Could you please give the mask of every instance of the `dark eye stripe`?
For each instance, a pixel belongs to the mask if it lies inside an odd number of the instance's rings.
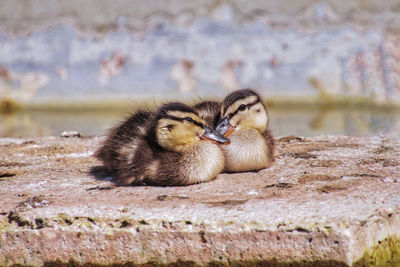
[[[204,125],[201,123],[196,121],[189,117],[181,118],[169,115],[165,116],[165,118],[181,122],[185,121],[189,121],[188,122],[196,125],[202,128],[204,128]]]
[[[230,118],[229,119],[236,115],[240,110],[240,106],[244,105],[243,104],[241,105],[237,108],[235,112],[231,113],[230,113],[226,116]],[[249,108],[254,105],[260,102],[260,99],[256,99],[255,101],[244,106],[247,108]]]
[[[192,119],[192,121],[189,121],[192,123],[202,128],[204,128],[204,125],[203,124],[196,121]]]

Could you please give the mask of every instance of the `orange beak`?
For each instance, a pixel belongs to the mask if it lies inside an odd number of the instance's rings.
[[[227,117],[224,119],[217,125],[216,130],[218,133],[226,137],[227,136],[232,133],[235,129],[235,127],[231,125],[228,118]]]

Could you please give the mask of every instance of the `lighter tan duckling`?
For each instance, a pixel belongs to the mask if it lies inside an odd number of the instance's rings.
[[[256,171],[270,166],[274,160],[274,139],[268,127],[269,120],[267,110],[258,94],[252,90],[248,89],[242,89],[229,94],[223,101],[221,108],[221,116],[220,121],[216,127],[216,131],[228,137],[231,141],[229,145],[221,147],[225,155],[225,166],[224,170],[228,172],[233,172]]]
[[[206,126],[205,121],[199,117],[198,113],[190,107],[181,103],[170,103],[162,106],[154,113],[143,111],[136,113],[111,132],[104,144],[98,151],[96,155],[113,174],[117,182],[122,185],[143,184],[166,186],[175,186],[188,185],[212,180],[221,172],[224,166],[224,155],[217,143],[229,143],[228,139]]]

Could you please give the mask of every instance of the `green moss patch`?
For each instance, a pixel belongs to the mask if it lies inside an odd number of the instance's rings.
[[[400,266],[400,238],[396,236],[390,236],[379,242],[376,246],[371,249],[365,251],[364,255],[356,262],[352,265],[355,267],[374,266]]]

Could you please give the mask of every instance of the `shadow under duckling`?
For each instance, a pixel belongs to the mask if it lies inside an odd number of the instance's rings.
[[[111,131],[101,148],[94,154],[113,175],[116,182],[120,185],[145,184],[163,186],[177,186],[188,185],[212,180],[221,172],[224,166],[224,155],[217,143],[224,144],[229,143],[228,139],[207,126],[205,121],[199,117],[198,113],[193,108],[181,103],[171,103],[161,106],[156,112],[144,111],[139,111]]]
[[[221,147],[225,155],[225,166],[224,170],[227,172],[234,172],[255,171],[270,167],[274,160],[274,140],[271,132],[268,128],[269,117],[267,110],[260,97],[256,92],[250,89],[243,89],[231,93],[222,101],[219,122],[216,127],[216,131],[230,139],[230,145]]]

